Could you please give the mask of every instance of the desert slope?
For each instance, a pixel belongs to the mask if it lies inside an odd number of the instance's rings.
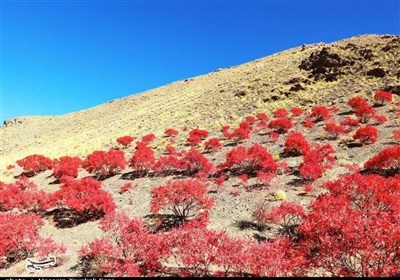
[[[238,66],[217,70],[208,74],[176,82],[135,95],[120,99],[86,110],[61,116],[41,117],[24,117],[7,121],[1,128],[0,165],[1,169],[23,157],[35,153],[55,157],[67,154],[72,155],[85,155],[92,150],[106,147],[114,143],[116,138],[127,134],[139,137],[151,131],[160,136],[168,126],[181,129],[185,126],[189,128],[198,127],[216,132],[225,124],[235,124],[244,116],[262,111],[267,113],[276,108],[298,105],[307,107],[317,103],[332,105],[344,103],[351,95],[359,94],[369,97],[379,88],[400,95],[400,35],[363,35],[328,44],[323,43],[301,46]],[[158,141],[164,140],[158,136]]]

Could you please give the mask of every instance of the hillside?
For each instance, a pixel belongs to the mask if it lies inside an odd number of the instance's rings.
[[[329,44],[317,44],[295,48],[253,62],[174,83],[137,95],[117,100],[83,111],[55,117],[26,117],[7,121],[2,127],[0,200],[0,275],[5,276],[47,277],[126,276],[390,276],[400,273],[400,90],[400,36],[365,35]]]
[[[245,116],[259,112],[268,112],[279,107],[303,106],[308,107],[314,104],[340,105],[348,98],[355,94],[370,97],[375,90],[380,89],[399,94],[400,67],[400,37],[392,35],[381,36],[373,35],[363,35],[328,44],[322,43],[306,45],[291,49],[238,66],[217,70],[208,74],[180,81],[135,95],[120,99],[86,110],[61,116],[41,117],[23,117],[8,121],[0,128],[2,140],[0,148],[1,161],[0,168],[30,154],[36,153],[54,157],[65,154],[85,156],[90,151],[112,145],[117,137],[125,135],[141,136],[153,131],[159,137],[167,127],[181,128],[185,126],[189,128],[199,127],[214,132],[219,131],[224,124],[235,125]]]

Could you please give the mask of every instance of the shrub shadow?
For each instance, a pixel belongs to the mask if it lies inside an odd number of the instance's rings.
[[[53,210],[52,210],[45,213],[44,216],[51,217],[58,228],[70,228],[89,221],[94,221],[99,219],[104,216],[104,211],[87,211],[79,212],[75,210],[66,208],[58,208]]]

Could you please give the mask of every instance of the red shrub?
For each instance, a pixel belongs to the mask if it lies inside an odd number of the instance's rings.
[[[377,154],[366,162],[364,166],[366,169],[380,171],[384,173],[391,173],[395,174],[400,172],[400,145],[395,145],[395,146],[384,149]]]
[[[359,108],[366,107],[368,106],[368,102],[363,98],[358,96],[356,97],[352,97],[354,98],[349,99],[347,104],[355,111],[359,109]]]
[[[131,144],[134,139],[133,137],[127,135],[127,136],[120,137],[116,140],[117,142],[125,147],[126,147]]]
[[[298,107],[295,107],[291,109],[291,113],[292,115],[290,116],[295,117],[301,116],[304,112],[302,108]]]
[[[171,128],[169,128],[165,130],[164,134],[168,137],[175,137],[179,134],[178,130]]]
[[[149,133],[151,134],[148,134],[144,136],[141,138],[141,142],[148,144],[153,141],[155,140],[155,135],[153,133]]]
[[[311,120],[315,123],[320,121],[327,120],[331,117],[330,114],[330,112],[328,108],[324,106],[316,106],[312,108],[311,113],[308,117]]]
[[[231,139],[231,135],[229,131],[230,126],[228,125],[224,125],[221,129],[222,134],[223,134],[226,139]]]
[[[101,188],[101,183],[93,178],[85,178],[80,180],[76,180],[69,177],[63,177],[61,188],[53,194],[53,198],[56,202],[58,206],[72,209],[78,212],[82,212],[86,214],[95,214],[99,213],[102,214],[111,212],[115,210],[115,205],[111,194]]]
[[[203,140],[208,137],[209,134],[208,131],[199,129],[196,128],[189,132],[189,136],[187,140],[188,145],[194,146],[199,145],[202,141]]]
[[[264,172],[275,173],[277,169],[276,163],[273,159],[272,155],[264,148],[260,144],[255,144],[248,148],[242,146],[235,148],[230,151],[226,153],[226,161],[218,166],[219,169],[229,168],[231,172],[238,175],[245,174],[252,176],[254,176],[260,171]]]
[[[95,151],[91,154],[87,156],[87,158],[83,164],[83,167],[90,173],[92,173],[100,178],[104,178],[112,176],[116,174],[122,170],[126,168],[126,162],[123,151],[114,149],[111,148],[109,151]]]
[[[268,127],[272,129],[276,132],[280,134],[286,133],[289,129],[293,126],[291,121],[285,118],[277,118],[279,119],[275,119],[270,122]]]
[[[376,91],[374,98],[375,102],[382,106],[383,105],[392,101],[393,100],[393,96],[390,92],[382,91]]]
[[[165,152],[168,154],[175,154],[176,152],[176,151],[175,147],[170,144],[168,144],[165,148]]]
[[[373,117],[377,122],[378,124],[382,124],[388,121],[388,118],[386,116],[380,115],[374,115]]]
[[[311,128],[315,126],[315,122],[314,122],[309,119],[308,119],[304,122],[303,126],[306,128]]]
[[[313,181],[323,176],[326,169],[332,168],[335,161],[334,155],[335,151],[331,145],[327,144],[322,146],[317,145],[311,148],[309,152],[303,157],[303,163],[300,164],[299,169],[300,174],[304,179],[309,181]]]
[[[339,135],[343,134],[345,131],[344,127],[341,126],[334,123],[329,123],[325,125],[325,130],[328,134],[328,138],[331,139],[337,139]]]
[[[257,119],[265,123],[266,122],[268,121],[268,117],[265,113],[261,112],[259,113],[257,113],[256,116]]]
[[[175,173],[184,173],[188,175],[196,175],[200,177],[205,176],[213,169],[213,166],[209,160],[195,148],[192,148],[188,151],[184,151],[166,156],[161,156],[158,160],[154,165],[154,170],[159,173],[166,175],[171,175]]]
[[[222,148],[222,144],[220,142],[218,138],[211,138],[204,143],[204,147],[206,151],[214,152],[220,150]]]
[[[89,275],[94,276],[115,276],[120,277],[129,276],[133,277],[138,276],[153,276],[158,275],[170,254],[169,250],[168,239],[159,233],[153,234],[146,229],[142,221],[138,219],[132,219],[121,213],[116,213],[105,216],[100,225],[107,235],[92,242],[87,246],[82,247],[80,254],[80,258],[87,266]]]
[[[42,190],[38,190],[36,185],[32,182],[29,181],[26,177],[22,176],[15,183],[5,184],[0,184],[0,211],[8,211],[13,209],[17,209],[21,212],[30,211],[42,211],[47,209],[52,206],[52,201],[48,194]]]
[[[363,123],[367,123],[370,119],[372,117],[376,114],[376,113],[375,109],[370,106],[359,107],[355,112],[355,114],[359,119],[359,121]]]
[[[78,175],[79,168],[82,166],[83,162],[79,157],[64,156],[54,161],[54,165],[53,176],[56,178],[60,178],[63,176],[70,176],[76,178]]]
[[[285,143],[284,153],[289,156],[297,156],[306,154],[309,150],[310,146],[308,142],[300,132],[293,132],[288,135],[288,136]]]
[[[129,166],[130,166],[135,170],[141,173],[142,174],[146,174],[152,169],[155,162],[154,152],[153,149],[143,142],[138,142],[135,147],[135,151],[129,162]]]
[[[310,205],[310,212],[303,220],[298,229],[302,237],[298,246],[304,251],[309,269],[330,273],[330,276],[365,277],[374,277],[393,275],[399,272],[400,262],[400,248],[399,244],[400,228],[400,216],[398,215],[400,207],[400,177],[396,177],[388,179],[375,175],[364,175],[357,174],[344,176],[337,180],[326,184],[329,193],[321,195]]]
[[[207,191],[208,185],[200,181],[192,179],[183,180],[169,181],[165,184],[166,185],[155,188],[151,191],[152,198],[151,203],[151,213],[158,213],[161,209],[170,210],[182,223],[187,220],[198,219],[202,220],[208,217],[208,212],[214,203],[213,199],[207,197]]]
[[[305,217],[305,211],[301,205],[290,202],[282,202],[278,207],[272,207],[269,211],[268,215],[268,219],[281,226],[282,230],[281,229],[281,234],[287,237],[292,238],[298,237],[298,234],[296,228],[300,223],[301,219]]]
[[[286,109],[282,108],[279,108],[275,110],[273,114],[274,116],[274,118],[287,118],[289,113],[288,112]]]
[[[360,125],[360,122],[357,120],[350,117],[347,117],[339,124],[345,128],[345,132],[350,132],[356,127]]]
[[[43,224],[43,222],[39,216],[35,214],[0,213],[0,268],[4,268],[8,264],[13,263],[34,255],[35,252],[38,252],[40,257],[47,257],[48,254],[55,255],[60,259],[60,254],[65,253],[65,247],[61,245],[55,244],[53,240],[40,237],[38,230]],[[45,250],[52,245],[52,251]],[[47,248],[42,247],[45,242],[47,247]]]
[[[29,176],[32,176],[37,174],[46,170],[49,170],[53,168],[53,161],[45,156],[41,155],[34,154],[26,157],[20,160],[15,161],[19,166],[23,168],[25,174]]]
[[[376,142],[378,138],[378,131],[375,127],[369,126],[364,126],[366,127],[359,128],[353,136],[354,141],[355,140],[359,140],[362,145],[367,144],[372,144]]]
[[[248,116],[245,118],[245,122],[251,125],[254,123],[255,123],[256,119],[256,117],[254,116],[250,116],[252,115]]]

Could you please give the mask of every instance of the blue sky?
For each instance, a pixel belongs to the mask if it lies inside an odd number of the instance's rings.
[[[57,115],[84,109],[175,81],[211,72],[218,68],[237,65],[303,44],[334,41],[357,35],[370,33],[381,34],[400,34],[400,1],[377,0],[373,1],[340,0],[334,1],[132,1],[73,1],[37,1],[1,0],[1,109],[0,120],[29,115]]]

